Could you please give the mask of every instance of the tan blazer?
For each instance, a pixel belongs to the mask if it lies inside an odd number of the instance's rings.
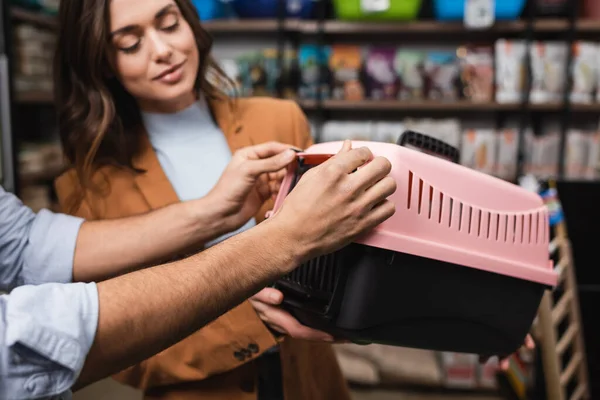
[[[256,368],[254,360],[278,342],[259,318],[250,303],[246,301],[193,335],[153,357],[116,375],[117,380],[145,391],[147,399],[256,400]],[[211,101],[211,108],[218,124],[224,133],[232,151],[246,146],[274,140],[305,148],[311,144],[310,130],[306,119],[296,104],[290,101],[256,98],[238,100],[235,105],[226,101]],[[146,137],[143,151],[134,164],[148,172],[137,175],[107,167],[101,172],[109,184],[103,194],[88,193],[84,202],[75,214],[90,219],[116,218],[140,214],[179,201]],[[285,400],[350,400],[349,392],[330,344],[308,342],[284,338],[280,344]],[[72,194],[80,188],[73,171],[68,171],[55,181],[60,205],[65,209]],[[272,204],[265,204],[257,216],[257,222],[261,222]],[[250,356],[243,360],[238,359],[240,350],[259,348],[255,353],[244,351]]]

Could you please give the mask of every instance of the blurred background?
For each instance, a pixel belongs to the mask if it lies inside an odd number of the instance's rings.
[[[595,340],[600,331],[593,309],[600,304],[600,280],[595,270],[598,211],[600,144],[600,0],[195,0],[199,17],[214,39],[213,55],[235,83],[240,96],[271,96],[296,100],[309,118],[316,142],[347,138],[395,142],[404,130],[410,129],[434,136],[460,149],[463,165],[517,183],[524,176],[532,176],[546,188],[557,188],[559,201],[552,199],[566,219],[572,248],[555,248],[557,263],[572,272],[571,286],[561,288],[548,299],[547,310],[554,324],[535,322],[537,349],[512,356],[508,370],[498,371],[498,359],[481,366],[476,356],[377,346],[340,345],[337,349],[341,365],[357,399],[590,399],[590,393],[600,393],[600,368],[592,362],[600,356]],[[2,0],[0,24],[0,180],[30,207],[56,209],[53,181],[64,169],[53,104],[51,68],[58,23],[55,15],[61,0]],[[75,399],[138,399],[139,394],[108,379],[77,394]]]

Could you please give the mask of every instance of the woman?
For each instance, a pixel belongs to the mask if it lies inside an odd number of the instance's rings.
[[[60,7],[60,29],[55,68],[55,85],[63,147],[73,168],[56,181],[57,194],[64,210],[91,219],[115,218],[147,212],[174,202],[212,195],[216,191],[223,193],[232,152],[259,143],[275,141],[301,148],[311,145],[308,123],[298,107],[292,102],[264,99],[229,99],[223,93],[232,87],[221,85],[230,82],[210,58],[211,40],[203,29],[189,0],[62,0]],[[117,380],[144,390],[146,399],[312,399],[349,399],[349,393],[330,344],[321,342],[333,339],[328,335],[303,327],[288,314],[273,306],[281,302],[281,293],[267,289],[188,338],[163,352],[119,374]],[[216,212],[214,220],[232,234],[260,222],[271,205],[268,199],[277,188],[277,177],[272,177],[270,194],[255,192],[232,216],[230,211]],[[322,341],[285,339],[281,333]],[[205,242],[205,248],[224,239],[226,234]]]

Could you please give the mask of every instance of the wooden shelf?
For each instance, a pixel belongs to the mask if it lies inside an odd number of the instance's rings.
[[[492,102],[486,103],[477,103],[465,101],[450,102],[446,103],[431,101],[419,101],[409,102],[389,100],[383,101],[366,100],[360,101],[330,100],[324,100],[321,107],[326,110],[351,111],[455,111],[478,112],[487,111],[491,112],[500,111],[517,111],[522,108],[520,104],[504,104]],[[538,112],[552,112],[561,110],[563,106],[561,103],[553,103],[549,104],[530,104],[530,110]],[[572,111],[577,112],[600,112],[600,104],[572,104]],[[315,110],[319,107],[316,100],[298,100],[299,104],[306,110]]]
[[[16,92],[15,99],[17,103],[26,104],[53,104],[54,102],[53,98],[53,94],[49,92],[34,92],[21,92],[23,93]]]
[[[50,29],[54,30],[58,29],[58,22],[57,18],[51,15],[47,15],[40,12],[33,11],[18,7],[12,6],[10,9],[10,13],[12,18],[17,21],[23,22],[27,22],[41,27]]]
[[[204,22],[202,25],[207,31],[213,34],[221,34],[250,33],[263,33],[268,34],[277,32],[279,28],[279,23],[277,20],[268,19],[264,20],[217,20]],[[295,31],[299,30],[299,21],[287,19],[284,24],[284,29],[287,31]]]

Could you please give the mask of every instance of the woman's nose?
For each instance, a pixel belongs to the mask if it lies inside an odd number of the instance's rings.
[[[160,37],[160,35],[154,32],[155,33],[150,34],[150,40],[152,44],[153,53],[155,60],[160,61],[168,61],[173,53],[171,46]]]

